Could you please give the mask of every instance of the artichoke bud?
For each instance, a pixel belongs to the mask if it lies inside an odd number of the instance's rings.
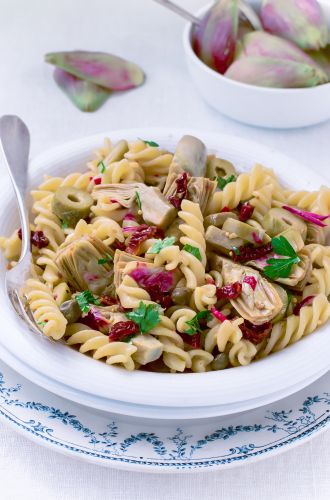
[[[260,12],[261,21],[264,29],[269,32],[292,41],[303,49],[312,49],[316,50],[326,46],[328,42],[328,29],[326,19],[318,0],[263,0],[262,6]]]
[[[59,250],[56,259],[56,264],[64,278],[71,286],[77,290],[82,291],[88,289],[93,293],[99,295],[108,287],[110,286],[113,280],[113,251],[104,245],[102,241],[93,236],[84,236]]]
[[[215,4],[206,14],[199,25],[195,27],[192,40],[194,51],[203,62],[223,74],[232,62],[234,58],[238,28],[239,10],[239,0],[218,0]]]
[[[327,82],[329,80],[323,70],[314,65],[288,60],[284,60],[267,57],[248,57],[236,60],[226,72],[225,76],[233,80],[252,85],[276,88],[298,88],[313,87]]]

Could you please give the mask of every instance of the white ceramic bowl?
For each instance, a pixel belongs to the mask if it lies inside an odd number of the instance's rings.
[[[306,385],[330,368],[329,326],[325,325],[316,332],[294,345],[246,367],[240,367],[218,372],[177,374],[150,373],[141,371],[129,372],[117,367],[111,367],[83,355],[59,342],[55,343],[28,330],[12,309],[4,290],[5,262],[1,257],[0,266],[0,302],[1,306],[0,355],[5,361],[28,378],[55,393],[86,405],[133,415],[163,418],[193,418],[237,412],[279,399]],[[42,155],[31,162],[30,170],[31,174],[30,185],[38,185],[42,179],[43,174],[64,175],[72,171],[83,170],[87,160],[91,158],[91,152],[102,144],[103,138],[107,135],[115,141],[124,138],[132,140],[142,136],[156,140],[162,146],[172,151],[183,134],[188,133],[200,137],[206,144],[210,152],[216,153],[233,162],[239,170],[248,170],[258,161],[274,168],[282,180],[298,189],[316,189],[322,184],[323,179],[289,158],[267,147],[236,137],[197,131],[148,128],[124,130],[102,134],[66,144]],[[1,169],[0,200],[0,234],[9,234],[17,225],[16,208],[12,190],[7,178]]]
[[[227,78],[210,68],[199,59],[194,52],[191,45],[191,38],[192,26],[189,22],[184,29],[183,42],[186,59],[190,73],[201,95],[208,104],[222,113],[238,121],[257,126],[272,128],[292,128],[313,125],[328,120],[330,116],[330,83],[311,88],[293,89],[281,89],[261,87],[241,83]],[[330,25],[330,4],[324,1],[320,1]],[[251,5],[257,8],[260,6],[260,0],[250,0]],[[210,4],[196,13],[199,17],[209,9]]]

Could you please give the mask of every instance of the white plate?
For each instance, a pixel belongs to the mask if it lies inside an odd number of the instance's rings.
[[[143,472],[178,472],[209,471],[213,469],[223,470],[238,465],[246,464],[287,451],[325,430],[330,424],[330,373],[324,376],[312,385],[290,397],[262,408],[236,415],[209,419],[171,422],[125,417],[89,409],[56,396],[36,386],[0,361],[0,416],[15,429],[35,442],[72,457],[104,466]]]
[[[191,417],[191,407],[198,408],[199,416],[208,416],[217,410],[213,407],[227,405],[228,413],[234,404],[236,412],[243,408],[246,400],[274,400],[304,385],[329,368],[329,326],[325,326],[296,344],[251,365],[223,371],[198,374],[164,374],[139,371],[131,373],[119,368],[111,367],[82,355],[60,343],[54,343],[25,329],[20,320],[11,309],[3,288],[3,276],[5,267],[1,265],[1,275],[0,302],[7,312],[2,317],[0,344],[3,359],[16,369],[42,386],[67,398],[102,409],[111,410],[114,401],[130,405],[128,413],[143,416],[147,414],[149,405],[157,409],[159,418],[166,407],[174,418],[178,407],[181,416]],[[101,146],[105,134],[116,140],[123,138],[134,139],[138,137],[155,140],[172,151],[178,139],[186,132],[200,137],[210,150],[234,162],[240,170],[248,170],[258,161],[274,168],[281,178],[297,189],[318,189],[324,180],[293,160],[267,147],[236,137],[198,131],[147,128],[123,130],[101,134],[64,145],[42,155],[31,163],[31,185],[37,185],[44,173],[63,175],[77,169],[82,170],[93,149]],[[0,233],[9,233],[17,222],[14,217],[15,205],[11,189],[5,179],[0,185]]]

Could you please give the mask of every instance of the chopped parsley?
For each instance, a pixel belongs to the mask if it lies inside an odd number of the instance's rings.
[[[141,140],[146,144],[150,146],[151,147],[159,147],[159,144],[154,141],[145,140],[140,138],[139,139]]]
[[[141,210],[142,209],[141,200],[138,192],[136,190],[135,193],[135,200],[137,204],[139,210]]]
[[[238,247],[235,246],[230,249],[234,252],[235,255],[240,255],[240,251]]]
[[[271,245],[272,243],[272,248],[276,254],[287,257],[289,257],[285,259],[271,258],[266,261],[267,265],[264,269],[264,273],[268,278],[273,279],[282,278],[286,278],[290,276],[293,265],[299,263],[300,259],[296,253],[294,249],[287,239],[283,236],[278,237],[272,238]]]
[[[223,190],[227,184],[231,183],[236,181],[236,176],[233,174],[226,178],[224,177],[217,177],[216,179],[217,183],[217,187],[221,190]]]
[[[131,312],[126,313],[126,316],[132,321],[139,326],[141,334],[146,333],[157,325],[160,321],[159,307],[155,304],[149,304],[147,305],[141,301],[138,307]]]
[[[98,262],[99,265],[105,264],[110,262],[113,261],[113,257],[109,254],[107,252],[106,257],[99,259]]]
[[[89,312],[90,308],[90,304],[99,305],[100,305],[100,303],[99,299],[95,298],[92,293],[88,290],[84,290],[84,291],[76,295],[75,298],[82,312],[85,313]]]
[[[39,326],[43,327],[48,323],[45,321],[41,321],[37,323]]]
[[[147,253],[150,254],[157,254],[163,249],[169,246],[173,245],[176,239],[175,237],[166,237],[162,240],[163,239],[159,239],[148,249]]]
[[[61,229],[64,230],[69,228],[67,227],[69,227],[67,222],[65,220],[61,220]]]
[[[185,323],[190,327],[189,329],[184,332],[189,335],[194,335],[197,333],[201,333],[202,331],[200,324],[200,320],[203,320],[208,321],[212,316],[211,312],[209,310],[205,310],[199,312],[190,320]]]
[[[102,160],[98,163],[97,167],[98,167],[101,174],[103,174],[105,172],[106,168],[106,167],[103,160]]]
[[[199,248],[193,246],[188,244],[187,244],[183,246],[183,250],[190,253],[200,261],[202,261],[202,257]]]

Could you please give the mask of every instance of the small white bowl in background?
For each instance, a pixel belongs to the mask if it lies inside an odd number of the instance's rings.
[[[192,24],[188,23],[184,30],[183,43],[189,71],[201,95],[208,104],[222,113],[238,121],[252,125],[270,128],[292,128],[313,125],[328,120],[330,116],[330,83],[310,88],[284,89],[260,87],[239,82],[229,79],[207,66],[194,52],[191,44]],[[324,0],[320,1],[330,25],[330,4]],[[257,9],[261,4],[260,0],[249,0],[250,5]],[[211,4],[196,13],[199,18],[209,9]]]

